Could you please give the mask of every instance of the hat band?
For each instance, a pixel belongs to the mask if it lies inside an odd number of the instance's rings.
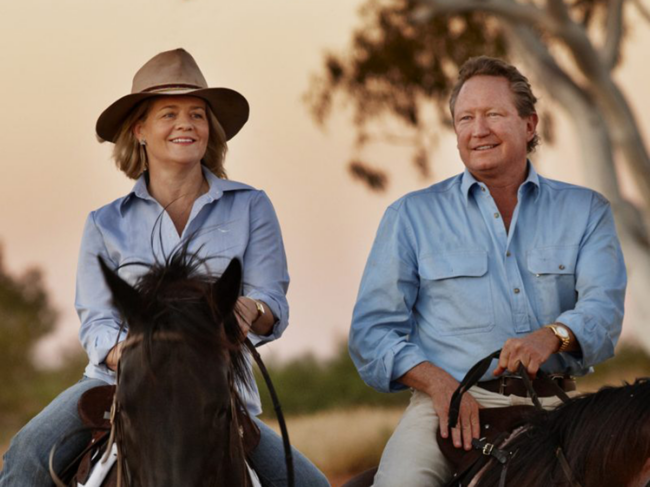
[[[170,84],[166,85],[160,85],[152,87],[146,89],[141,91],[141,93],[159,92],[163,92],[174,91],[181,89],[204,89],[205,87],[195,85],[187,84]]]

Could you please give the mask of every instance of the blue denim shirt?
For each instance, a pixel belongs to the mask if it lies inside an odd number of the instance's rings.
[[[560,321],[571,329],[579,341],[581,353],[554,354],[542,367],[547,371],[585,375],[590,367],[611,357],[621,331],[626,275],[624,263],[609,203],[600,194],[588,189],[542,178],[529,163],[528,177],[518,190],[518,201],[508,233],[487,187],[473,178],[468,171],[426,189],[406,195],[388,208],[380,224],[361,283],[350,332],[350,353],[364,381],[379,391],[388,392],[405,388],[395,380],[420,363],[428,360],[460,381],[475,361],[502,347],[507,339],[526,335],[547,324]],[[488,380],[497,364],[493,361],[492,367],[483,378]]]
[[[82,240],[78,266],[75,306],[81,321],[80,340],[90,359],[85,375],[114,384],[115,374],[103,364],[107,354],[116,343],[121,320],[119,313],[111,304],[111,294],[105,282],[97,261],[98,254],[114,268],[132,262],[154,263],[154,254],[161,258],[163,250],[168,255],[183,238],[193,235],[189,249],[209,258],[207,272],[219,276],[233,257],[239,258],[243,265],[243,294],[267,304],[277,319],[271,335],[262,339],[269,341],[278,338],[288,325],[289,310],[286,295],[289,283],[286,258],[279,224],[271,202],[265,193],[244,184],[219,178],[203,167],[203,174],[210,186],[209,190],[195,201],[183,233],[180,237],[170,217],[158,202],[149,195],[144,177],[140,177],[129,194],[91,213],[86,222]],[[140,266],[127,266],[119,269],[118,274],[133,285],[146,269]],[[260,414],[259,396],[256,388],[251,392],[241,391],[251,414]],[[251,334],[251,341],[260,343],[261,338]],[[159,226],[153,227],[160,216]]]

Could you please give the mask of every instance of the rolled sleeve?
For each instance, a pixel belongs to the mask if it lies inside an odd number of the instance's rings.
[[[609,203],[600,195],[594,194],[588,227],[581,245],[576,266],[576,290],[578,298],[575,308],[561,314],[556,320],[570,328],[578,339],[581,350],[581,354],[572,354],[579,361],[582,368],[590,367],[613,356],[615,347],[621,332],[624,309],[624,302],[627,279],[624,261]]]
[[[353,315],[349,340],[350,354],[363,380],[370,386],[381,392],[393,392],[406,388],[397,379],[426,359],[419,347],[409,341],[415,325],[412,309],[418,293],[419,283],[416,254],[408,222],[400,215],[399,208],[389,207],[380,224],[363,276]]]
[[[120,336],[121,319],[118,312],[112,305],[111,293],[105,282],[97,257],[101,256],[110,267],[116,267],[109,257],[103,237],[94,220],[94,212],[87,219],[83,233],[77,271],[75,307],[81,322],[79,334],[80,341],[89,358],[91,364],[107,369],[103,363],[108,353],[115,345],[117,341],[123,340],[126,336],[125,329]]]
[[[281,336],[288,325],[289,317],[289,308],[286,296],[289,284],[289,277],[287,267],[287,261],[280,227],[277,216],[270,200],[263,191],[259,191],[256,199],[251,203],[251,227],[249,240],[244,257],[243,291],[245,296],[264,302],[268,306],[276,320],[270,335],[266,336],[260,336],[253,334],[251,338],[254,343],[265,343],[276,339]]]

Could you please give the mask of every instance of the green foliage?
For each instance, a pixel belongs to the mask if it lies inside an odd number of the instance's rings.
[[[379,393],[363,383],[347,352],[347,344],[342,343],[335,357],[325,361],[320,361],[309,355],[280,364],[266,364],[280,400],[283,412],[288,415],[297,414],[304,414],[331,409],[340,409],[363,405],[384,407],[388,407],[407,404],[410,396],[409,392],[387,394]],[[265,417],[274,417],[272,403],[263,379],[256,367],[255,376],[260,392]]]
[[[596,390],[604,385],[620,386],[623,381],[633,382],[635,378],[642,377],[650,377],[650,356],[641,349],[632,345],[623,344],[617,349],[614,357],[607,361],[596,366],[594,373],[582,378],[578,378],[578,386],[579,390]]]
[[[309,355],[283,363],[267,364],[283,410],[286,415],[307,414],[330,409],[347,409],[360,406],[372,406],[388,408],[398,406],[406,406],[410,397],[409,391],[390,394],[379,393],[364,384],[350,359],[346,343],[341,343],[338,352],[332,359],[320,361]],[[641,350],[629,345],[623,345],[618,349],[614,358],[596,367],[594,373],[578,380],[579,389],[586,392],[597,389],[606,384],[617,386],[624,380],[632,381],[637,377],[650,377],[650,357]],[[260,392],[265,417],[274,418],[273,406],[263,379],[256,367],[255,376]]]
[[[40,410],[62,390],[80,378],[83,368],[81,364],[84,354],[79,354],[69,357],[62,369],[55,371],[43,371],[36,368],[31,359],[33,347],[38,340],[54,329],[57,315],[50,302],[43,284],[41,272],[37,270],[29,270],[20,276],[10,275],[3,265],[0,253],[0,351],[0,369],[2,376],[2,386],[0,390],[0,439],[8,436]]]

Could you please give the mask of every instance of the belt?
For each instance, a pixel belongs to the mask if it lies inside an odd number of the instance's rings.
[[[480,388],[507,396],[512,395],[523,397],[528,397],[528,392],[522,379],[517,376],[506,376],[497,379],[480,382],[476,384]],[[549,397],[556,396],[556,390],[551,384],[536,379],[532,381],[533,387],[539,397]],[[574,378],[569,376],[552,376],[550,377],[563,391],[568,392],[576,390],[576,383]]]

